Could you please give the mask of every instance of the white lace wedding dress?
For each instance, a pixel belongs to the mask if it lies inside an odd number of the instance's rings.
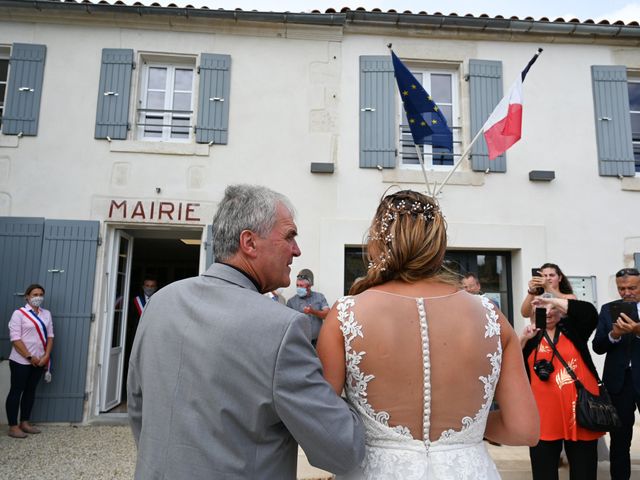
[[[485,297],[470,295],[463,291],[436,298],[416,298],[369,290],[355,297],[343,297],[338,302],[339,321],[344,338],[347,370],[345,389],[348,399],[360,413],[366,429],[366,456],[359,470],[338,479],[465,480],[500,479],[499,474],[484,445],[483,435],[500,370],[502,354],[498,317],[492,304]]]

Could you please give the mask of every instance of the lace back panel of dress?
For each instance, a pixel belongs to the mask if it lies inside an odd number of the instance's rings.
[[[438,440],[444,443],[481,441],[488,412],[499,374],[501,357],[500,330],[493,307],[484,297],[472,296],[462,292],[442,297],[419,299],[369,291],[354,297],[343,297],[338,304],[338,315],[345,342],[347,373],[346,391],[350,399],[363,413],[400,434],[429,442]]]

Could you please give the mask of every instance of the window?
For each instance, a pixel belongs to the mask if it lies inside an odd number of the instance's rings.
[[[195,62],[184,64],[177,63],[173,64],[150,62],[145,62],[142,70],[141,88],[138,104],[137,119],[138,137],[143,140],[172,141],[189,141],[194,125],[194,96]]]
[[[640,79],[628,80],[629,101],[629,105],[631,125],[632,134],[633,150],[635,161],[635,172],[640,174]]]
[[[9,49],[0,47],[0,129],[2,125],[2,119],[4,114],[5,100],[7,85],[9,65]]]
[[[450,70],[426,70],[412,69],[413,74],[431,96],[444,115],[453,133],[454,153],[452,154],[441,148],[435,148],[430,145],[421,145],[420,148],[424,157],[425,166],[434,168],[443,167],[447,169],[454,164],[454,156],[459,153],[460,139],[459,114],[458,110],[459,106],[457,83],[457,73]],[[401,119],[399,129],[401,166],[407,168],[420,168],[418,156],[413,141],[405,113],[401,111]],[[398,105],[402,104],[398,92]]]
[[[501,251],[448,250],[445,255],[445,265],[451,271],[461,276],[468,272],[476,274],[481,283],[483,293],[498,305],[508,318],[510,323],[513,324],[513,300],[511,268],[511,252]],[[344,280],[343,289],[345,296],[357,278],[364,276],[367,272],[366,259],[366,245],[344,246]]]

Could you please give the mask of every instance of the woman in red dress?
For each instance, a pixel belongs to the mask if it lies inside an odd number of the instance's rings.
[[[548,340],[554,341],[557,350],[588,391],[598,395],[597,373],[588,349],[587,341],[597,324],[598,316],[595,307],[590,303],[573,299],[536,297],[532,303],[534,307],[546,309],[546,327],[547,337],[534,325],[527,325],[521,336],[521,343],[527,370],[540,416],[540,442],[530,449],[533,480],[549,480],[558,479],[558,464],[563,445],[569,462],[571,480],[597,480],[597,440],[604,434],[579,427],[576,421],[576,405],[577,391],[573,380],[554,352]]]

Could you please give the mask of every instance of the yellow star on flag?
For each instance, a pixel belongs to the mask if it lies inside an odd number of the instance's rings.
[[[423,120],[420,124],[420,126],[424,126],[422,127],[426,126],[426,122],[424,121]]]
[[[412,118],[410,118],[409,121],[409,123],[413,124],[414,122],[415,124],[415,120]]]
[[[412,84],[411,87],[413,90],[417,89],[416,85],[414,84]]]
[[[433,109],[434,111],[438,111],[438,106],[436,105],[434,105]]]
[[[436,124],[438,123],[437,120],[434,119],[430,122],[435,125]]]
[[[408,96],[409,92],[406,90],[405,90],[401,93],[405,96]]]
[[[432,97],[430,96],[431,95],[427,96],[427,99],[430,101],[432,101]]]

